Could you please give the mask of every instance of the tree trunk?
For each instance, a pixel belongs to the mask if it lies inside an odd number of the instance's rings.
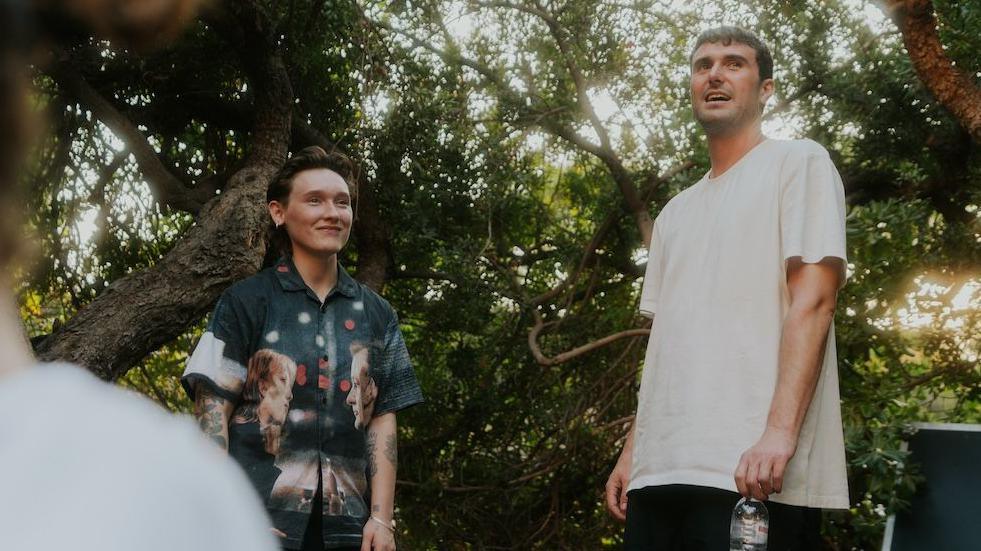
[[[981,143],[981,91],[968,76],[956,68],[944,51],[937,29],[937,23],[932,2],[928,0],[891,0],[887,6],[890,14],[902,33],[905,46],[915,70],[921,81],[941,105],[945,107],[971,135],[975,142]]]
[[[266,215],[263,208],[265,185],[277,168],[268,165],[240,170],[233,178],[234,187],[208,204],[199,221],[173,249],[151,268],[118,279],[63,326],[39,344],[38,355],[43,360],[64,360],[81,364],[105,380],[115,380],[143,358],[178,336],[209,310],[222,291],[234,281],[255,272],[259,267],[265,247],[264,229]]]

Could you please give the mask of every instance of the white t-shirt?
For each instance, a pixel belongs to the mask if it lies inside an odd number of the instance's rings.
[[[654,318],[639,395],[630,489],[667,484],[687,484],[736,490],[733,475],[742,453],[758,441],[764,430],[777,379],[782,324],[791,302],[786,280],[786,260],[796,256],[811,264],[829,256],[845,259],[845,207],[842,181],[827,152],[813,140],[764,140],[718,178],[705,177],[670,200],[656,219],[640,305],[641,314]],[[796,452],[787,467],[782,493],[770,496],[774,502],[820,508],[848,508],[848,498],[833,324],[815,392],[803,423]]]
[[[271,526],[255,492],[237,465],[203,437],[191,420],[178,418],[138,395],[111,387],[80,368],[68,365],[40,365],[0,378],[0,549],[23,551],[279,551],[279,547],[270,531]]]

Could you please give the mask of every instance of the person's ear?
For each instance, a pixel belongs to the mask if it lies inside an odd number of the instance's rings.
[[[267,206],[270,215],[276,227],[282,226],[285,222],[285,206],[278,201],[274,200],[269,202]]]
[[[773,78],[768,78],[763,81],[760,86],[759,102],[761,106],[761,111],[763,110],[775,91],[775,84]]]

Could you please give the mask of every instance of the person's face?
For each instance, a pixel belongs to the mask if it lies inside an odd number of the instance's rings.
[[[345,401],[352,408],[355,418],[355,428],[364,428],[371,419],[376,391],[375,383],[368,374],[367,349],[363,349],[352,355],[351,382],[351,388]]]
[[[269,202],[269,211],[276,225],[284,224],[295,252],[299,249],[309,254],[320,255],[334,255],[342,249],[348,240],[353,218],[352,201],[347,184],[340,175],[329,169],[318,168],[302,171],[294,176],[289,196],[285,205],[277,201]]]
[[[762,114],[762,106],[773,93],[773,79],[760,82],[755,50],[750,46],[735,42],[725,45],[721,43],[705,43],[698,47],[692,58],[690,89],[692,105],[695,117],[709,136],[733,134],[759,121]]]
[[[287,369],[278,366],[271,371],[269,380],[260,381],[259,388],[261,398],[259,407],[261,420],[270,423],[282,425],[285,421],[292,395],[292,382]]]

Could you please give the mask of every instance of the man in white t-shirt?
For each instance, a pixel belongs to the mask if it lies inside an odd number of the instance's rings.
[[[772,59],[766,46],[752,33],[733,27],[721,27],[701,33],[692,52],[690,89],[694,115],[707,134],[712,169],[702,179],[673,198],[656,218],[639,311],[654,320],[641,384],[636,419],[605,489],[607,506],[613,516],[626,522],[625,549],[727,549],[730,514],[740,495],[767,501],[770,517],[769,550],[776,551],[819,547],[820,508],[848,508],[848,499],[833,325],[836,294],[845,277],[845,208],[842,182],[826,150],[811,140],[768,140],[760,130],[763,107],[773,92]]]

